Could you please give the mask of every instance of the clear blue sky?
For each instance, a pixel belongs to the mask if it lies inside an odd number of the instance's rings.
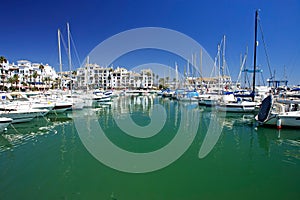
[[[254,36],[254,14],[256,9],[261,9],[260,16],[272,70],[276,70],[276,76],[280,78],[283,76],[283,66],[286,66],[287,76],[292,84],[300,84],[299,76],[300,58],[300,1],[294,0],[277,1],[263,0],[199,1],[169,0],[165,1],[131,0],[117,1],[113,0],[107,1],[88,0],[82,1],[39,1],[33,0],[13,1],[2,1],[0,15],[1,22],[0,41],[0,55],[4,55],[7,59],[14,62],[20,59],[26,59],[36,62],[48,63],[58,69],[57,36],[57,29],[60,28],[66,34],[65,26],[66,22],[70,23],[73,38],[76,44],[80,59],[84,58],[94,47],[104,40],[113,35],[129,29],[149,26],[169,28],[183,33],[193,38],[203,46],[213,58],[216,53],[218,44],[225,33],[227,38],[226,49],[226,59],[232,75],[235,80],[239,71],[240,55],[245,51],[247,44],[249,48],[248,61],[249,67],[254,63],[252,57]],[[262,41],[259,36],[258,63],[264,70],[264,78],[269,77]]]

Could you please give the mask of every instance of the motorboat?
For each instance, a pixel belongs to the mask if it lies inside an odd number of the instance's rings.
[[[267,125],[276,126],[281,129],[281,126],[286,127],[295,127],[299,128],[300,126],[300,100],[284,99],[276,99],[271,95],[267,96],[262,102],[261,107],[258,114],[255,118],[257,122],[261,125]]]
[[[221,99],[222,99],[216,106],[217,111],[228,112],[232,112],[245,113],[254,112],[259,105],[257,102],[248,101],[243,99],[239,97],[235,98],[233,94],[229,94],[231,95],[223,95]]]
[[[42,116],[46,115],[49,111],[48,109],[34,109],[30,108],[26,109],[22,108],[14,108],[16,109],[10,108],[6,108],[5,106],[1,105],[0,108],[0,116],[3,117],[10,118],[12,119],[12,123],[18,123],[31,121],[33,118]]]
[[[5,117],[0,117],[0,133],[7,129],[7,127],[13,120],[13,119]]]

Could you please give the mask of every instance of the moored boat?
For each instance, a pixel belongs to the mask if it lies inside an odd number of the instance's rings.
[[[19,123],[31,121],[33,118],[46,115],[49,111],[50,110],[44,109],[6,109],[6,108],[2,106],[0,109],[0,116],[3,117],[10,118],[12,119],[12,123]]]
[[[255,118],[257,122],[261,125],[265,125],[276,126],[279,128],[284,127],[289,127],[300,128],[300,109],[299,107],[300,101],[286,100],[278,100],[274,99],[272,95],[267,96],[262,102],[262,104],[258,114]]]
[[[4,129],[5,131],[7,127],[13,120],[14,119],[4,117],[0,117],[0,133],[4,131]]]
[[[220,102],[216,105],[216,109],[219,111],[226,112],[238,112],[243,113],[254,112],[259,103],[250,101],[242,100],[244,99],[237,97],[239,98],[234,97],[233,93],[229,95],[224,95],[221,102]]]
[[[53,108],[50,112],[51,113],[62,113],[69,109],[71,109],[73,104],[69,102],[62,101],[58,101],[54,103],[56,105]]]

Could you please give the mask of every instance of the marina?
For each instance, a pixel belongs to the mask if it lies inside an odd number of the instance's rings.
[[[300,153],[299,130],[293,129],[277,129],[265,127],[256,127],[253,114],[233,113],[226,114],[212,110],[206,110],[198,104],[164,98],[155,95],[139,96],[126,95],[113,98],[112,104],[94,104],[92,108],[87,108],[80,110],[67,111],[59,114],[49,114],[43,117],[34,118],[31,122],[14,124],[0,135],[0,177],[1,199],[33,199],[37,198],[64,199],[195,199],[203,198],[217,199],[226,198],[247,199],[262,198],[271,199],[299,198],[297,187],[299,180]],[[124,173],[111,168],[96,160],[87,150],[80,139],[75,126],[73,116],[91,112],[95,112],[99,123],[109,139],[122,148],[134,152],[148,152],[161,148],[173,139],[180,125],[182,119],[180,115],[185,110],[193,111],[194,115],[188,115],[187,121],[197,113],[199,117],[199,126],[194,140],[183,156],[167,167],[154,172],[143,174]],[[149,115],[152,105],[160,104],[166,111],[167,120],[162,130],[155,136],[146,140],[130,137],[122,132],[116,124],[114,116],[122,116],[129,113],[136,124],[144,126],[149,123]],[[211,122],[222,121],[223,129],[212,150],[203,158],[198,157],[199,150],[203,144]]]
[[[0,200],[68,199],[133,200],[149,200],[250,199],[300,199],[300,84],[299,80],[300,37],[299,18],[300,2],[238,1],[118,1],[99,1],[69,2],[52,0],[27,2],[11,1],[4,2],[0,14],[3,24],[0,38]]]

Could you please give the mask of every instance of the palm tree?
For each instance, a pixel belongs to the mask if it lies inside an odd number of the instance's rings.
[[[43,72],[45,67],[43,67],[45,66],[41,64],[40,63],[39,68],[41,71],[41,75],[42,85],[44,85],[43,78]]]
[[[24,76],[24,81],[22,82],[26,83],[26,85],[22,84],[25,86],[27,86],[28,80],[28,75],[26,73]]]
[[[49,77],[47,77],[48,84],[49,86],[49,90],[50,88],[51,84],[51,80],[53,85],[53,80]]]
[[[55,78],[54,82],[52,86],[52,89],[57,88],[57,89],[61,89],[61,79],[59,78]]]
[[[29,88],[31,91],[31,85],[32,79],[32,75],[26,76],[29,78],[28,85],[29,83]]]
[[[165,77],[166,83],[166,85],[169,85],[169,77],[167,77],[169,76]]]
[[[44,80],[46,83],[46,87],[47,85],[50,89],[50,84],[51,78],[49,77],[45,77]]]
[[[15,79],[13,77],[9,77],[8,79],[8,83],[12,84],[11,85],[11,89],[12,88],[14,83],[15,83]]]
[[[46,77],[42,79],[42,82],[46,84],[45,85],[44,90],[47,86],[47,78],[49,77]]]
[[[14,74],[13,78],[13,82],[16,84],[15,87],[16,89],[17,87],[18,82],[19,84],[19,75],[18,74]]]
[[[0,56],[0,64],[7,63],[7,59],[3,56]]]
[[[165,84],[165,79],[164,78],[160,78],[159,80],[159,84],[164,86]]]
[[[38,76],[37,71],[34,71],[33,75],[32,76],[34,79],[34,87],[36,87],[36,80]]]

